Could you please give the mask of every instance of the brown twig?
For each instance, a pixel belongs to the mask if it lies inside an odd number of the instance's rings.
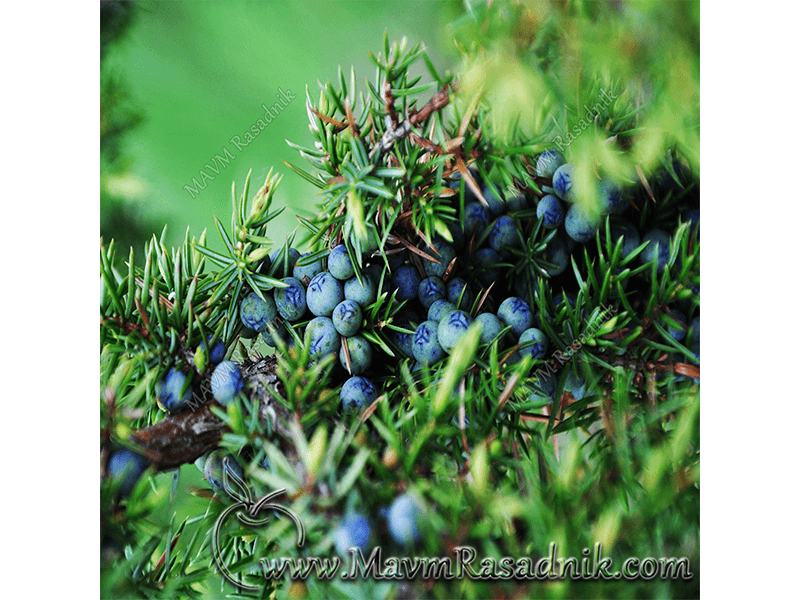
[[[335,133],[336,133],[347,128],[347,124],[327,116],[323,114],[315,107],[311,107],[311,111],[319,118],[325,122],[334,126],[335,128]]]
[[[101,326],[108,326],[113,325],[123,330],[127,333],[137,332],[143,337],[149,339],[150,337],[150,333],[147,327],[126,321],[120,317],[101,317],[100,322]]]
[[[422,124],[437,110],[444,108],[449,102],[450,90],[455,91],[455,84],[447,84],[438,92],[418,111],[413,107],[406,120],[401,123],[399,116],[394,107],[394,98],[391,92],[391,86],[390,82],[385,82],[382,90],[382,94],[385,104],[386,111],[391,121],[390,125],[379,141],[371,149],[369,154],[370,158],[380,151],[385,152],[389,151],[395,142],[411,134],[411,128]]]
[[[134,432],[130,440],[139,447],[142,454],[155,465],[157,471],[166,471],[194,461],[217,447],[223,435],[228,429],[227,425],[211,411],[212,406],[221,407],[213,398],[199,398],[197,402],[188,405],[180,411],[169,415],[153,425]],[[252,361],[246,361],[240,365],[243,378],[252,384],[252,399],[258,401],[254,404],[259,407],[259,417],[263,424],[270,418],[275,429],[281,436],[289,435],[285,425],[287,414],[281,405],[273,400],[264,386],[272,387],[281,393],[277,376],[277,360],[273,355]]]
[[[132,435],[132,441],[141,447],[142,454],[150,461],[155,464],[158,471],[170,470],[191,462],[215,448],[228,428],[224,422],[211,412],[211,408],[216,402],[203,405],[198,410],[186,410],[167,416],[156,424],[138,431]]]
[[[349,99],[345,99],[345,107],[347,123],[354,138],[358,139],[360,135],[360,131],[357,125],[353,116],[350,104]]]

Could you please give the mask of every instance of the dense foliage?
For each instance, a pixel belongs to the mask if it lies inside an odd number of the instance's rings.
[[[457,75],[437,71],[422,46],[388,41],[374,58],[375,76],[359,86],[352,70],[306,98],[311,140],[290,142],[302,159],[286,168],[319,188],[319,212],[286,241],[269,239],[269,224],[281,210],[272,204],[281,176],[272,171],[254,194],[249,177],[240,194],[233,187],[231,223],[215,222],[224,252],[208,247],[206,232],[170,249],[154,236],[139,263],[133,248],[120,269],[114,242],[101,243],[101,444],[103,471],[101,560],[103,596],[173,597],[233,594],[287,597],[686,597],[699,595],[699,126],[695,5],[495,2],[468,10],[452,28],[465,60]],[[388,556],[452,557],[466,545],[483,557],[545,558],[555,542],[559,557],[584,557],[598,542],[617,570],[627,557],[687,557],[692,577],[538,581],[427,577],[387,580],[265,579],[258,560],[279,557],[334,557],[354,546]],[[161,526],[152,516],[172,500],[194,461],[204,475],[204,510]],[[236,498],[246,506],[281,488],[277,509],[256,525],[229,521],[218,541],[212,531]],[[257,591],[239,590],[220,576],[213,555]],[[291,509],[305,527],[302,547],[293,521],[277,513]],[[202,423],[220,436],[185,440]],[[172,485],[155,473],[179,468]]]

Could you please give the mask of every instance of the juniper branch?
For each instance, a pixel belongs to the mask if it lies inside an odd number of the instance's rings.
[[[188,403],[184,409],[169,415],[154,425],[138,430],[132,434],[131,441],[140,447],[142,454],[155,465],[157,471],[167,471],[192,462],[217,447],[228,427],[211,409],[215,406],[222,408],[220,404],[212,398],[201,397],[196,401]],[[273,355],[253,361],[245,361],[239,365],[244,381],[250,384],[251,398],[258,411],[259,420],[264,428],[270,423],[278,436],[288,439],[290,434],[286,424],[292,417],[290,412],[273,398],[266,386],[272,387],[280,396],[284,394],[277,373],[277,360]],[[205,380],[201,385],[201,389],[209,389]]]

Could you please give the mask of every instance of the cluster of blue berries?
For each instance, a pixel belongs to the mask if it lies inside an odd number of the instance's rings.
[[[516,362],[527,352],[534,358],[544,358],[548,344],[545,334],[535,326],[531,309],[522,298],[508,298],[496,312],[484,312],[475,316],[477,292],[490,286],[496,279],[496,264],[520,243],[520,224],[508,211],[528,208],[524,195],[508,202],[483,186],[489,209],[473,198],[466,204],[464,226],[453,224],[450,229],[452,242],[439,238],[420,249],[431,260],[413,261],[411,253],[402,248],[389,249],[389,264],[368,264],[356,273],[352,256],[344,245],[334,246],[325,258],[315,259],[295,251],[272,255],[269,261],[287,259],[283,266],[291,268],[292,276],[281,279],[285,287],[250,293],[242,302],[240,309],[241,323],[255,334],[261,333],[266,343],[274,346],[274,335],[284,337],[291,327],[307,347],[312,361],[333,354],[348,376],[339,392],[343,410],[358,410],[370,404],[380,395],[371,374],[383,366],[375,354],[384,353],[361,334],[367,309],[383,293],[406,305],[394,316],[384,333],[399,355],[415,359],[415,369],[437,363],[453,351],[473,322],[479,322],[483,344],[501,338],[521,346],[509,359]],[[484,233],[490,227],[487,248],[479,249],[472,264],[457,264],[468,237]],[[365,254],[361,260],[367,264],[371,257]]]
[[[385,518],[391,538],[397,544],[405,548],[412,546],[422,538],[420,529],[422,513],[421,505],[417,499],[410,494],[406,493],[397,497],[389,507],[381,510],[381,515]],[[369,519],[364,515],[355,511],[350,511],[344,517],[333,533],[334,543],[337,553],[343,556],[349,556],[352,549],[357,548],[363,553],[367,552],[372,536],[372,529]]]
[[[381,393],[376,383],[389,361],[366,327],[383,335],[398,356],[414,360],[413,372],[436,364],[450,356],[473,325],[478,326],[481,346],[496,345],[506,363],[546,359],[550,343],[543,327],[551,315],[535,313],[518,281],[503,279],[506,264],[524,243],[525,220],[529,225],[533,212],[546,229],[565,229],[549,240],[545,253],[550,277],[560,276],[567,268],[575,244],[592,241],[604,216],[610,216],[610,232],[615,241],[621,238],[623,259],[638,251],[641,264],[654,264],[659,273],[667,267],[674,250],[670,233],[657,227],[643,232],[621,216],[628,208],[620,189],[607,182],[600,182],[600,207],[590,211],[575,202],[573,186],[574,167],[554,150],[548,150],[537,160],[537,175],[552,182],[535,206],[523,195],[506,199],[488,184],[481,184],[487,207],[465,187],[465,203],[459,221],[449,224],[450,240],[438,237],[417,249],[434,260],[418,260],[418,255],[402,248],[390,248],[388,266],[367,253],[359,259],[366,266],[357,270],[351,250],[340,243],[323,256],[304,254],[290,247],[274,254],[261,265],[283,282],[282,287],[249,291],[238,307],[244,337],[261,337],[269,346],[301,340],[314,362],[333,355],[346,373],[339,394],[342,411],[360,411],[374,402]],[[240,366],[226,358],[226,346],[208,336],[195,350],[195,370],[179,365],[173,366],[158,387],[158,405],[168,412],[181,410],[194,394],[193,375],[211,370],[210,385],[213,398],[225,407],[245,390]],[[421,541],[421,504],[412,494],[402,494],[381,512],[392,540],[406,549]],[[587,374],[577,363],[565,367],[565,377],[543,377],[528,398],[531,405],[554,403],[559,383],[577,402],[593,394]],[[365,553],[377,536],[367,515],[349,510],[333,532],[332,539],[337,552],[346,557],[354,547]],[[680,308],[672,305],[655,320],[676,342],[684,342],[699,362],[699,319],[690,303]],[[218,449],[196,461],[210,487],[220,496],[225,490],[225,474],[244,479],[244,470],[236,457]],[[128,450],[121,450],[111,456],[107,470],[123,496],[129,495],[147,468],[147,460]],[[402,305],[387,324],[366,323],[370,308],[379,297],[395,299],[395,305]],[[564,291],[553,298],[557,310],[565,302],[575,308],[577,297]],[[699,228],[699,212],[692,211],[685,216]]]
[[[478,303],[479,294],[497,283],[501,276],[500,264],[511,259],[513,252],[523,245],[523,223],[520,215],[530,209],[526,196],[521,194],[507,199],[488,183],[479,183],[486,205],[456,176],[450,186],[454,188],[464,185],[464,209],[459,213],[459,219],[448,224],[450,240],[438,237],[419,249],[427,256],[420,262],[411,253],[401,249],[394,254],[388,292],[405,305],[395,316],[388,338],[401,355],[415,360],[414,370],[442,361],[453,351],[473,323],[477,323],[480,328],[482,344],[489,344],[496,340],[520,345],[509,359],[513,363],[529,353],[533,358],[544,358],[548,347],[547,337],[542,330],[534,326],[534,315],[528,303],[519,296],[505,297],[496,310],[488,308],[498,305],[491,299]],[[557,241],[551,244],[563,271],[567,264],[567,247]],[[479,182],[478,173],[473,173],[473,178]]]
[[[507,266],[523,246],[534,213],[546,229],[564,229],[549,240],[543,257],[548,265],[547,275],[554,278],[565,272],[575,245],[593,240],[602,219],[609,215],[611,236],[622,239],[623,258],[638,250],[641,264],[655,263],[660,272],[670,261],[671,241],[669,233],[657,228],[642,232],[622,215],[630,207],[620,188],[608,181],[598,182],[598,206],[588,208],[576,202],[575,167],[553,148],[538,157],[535,174],[544,180],[544,197],[530,201],[524,194],[506,198],[494,185],[472,174],[481,189],[485,204],[457,174],[449,185],[463,191],[463,201],[453,203],[458,218],[448,223],[449,239],[437,237],[411,252],[402,246],[386,246],[388,265],[371,252],[357,258],[345,244],[336,245],[325,256],[322,252],[302,254],[294,248],[283,248],[264,260],[259,270],[279,279],[283,285],[270,290],[253,290],[240,302],[239,313],[245,337],[261,336],[266,344],[274,347],[280,339],[290,347],[298,339],[307,347],[312,362],[333,355],[346,374],[339,396],[343,410],[357,410],[369,405],[381,394],[375,383],[391,361],[363,330],[367,326],[382,335],[396,355],[414,359],[414,371],[438,363],[451,354],[474,322],[479,326],[482,345],[497,342],[509,364],[526,357],[545,359],[550,344],[540,322],[548,315],[533,315],[525,277],[509,278]],[[227,404],[243,389],[241,375],[236,364],[221,360],[212,375],[212,390],[217,401]],[[164,386],[165,408],[180,406],[192,392],[180,373],[172,370]],[[383,294],[402,306],[387,323],[366,323],[368,308]],[[575,372],[569,382],[572,393],[581,394],[581,375]],[[488,297],[485,291],[494,285],[494,294]]]
[[[214,367],[211,376],[210,386],[213,398],[226,407],[237,395],[242,392],[244,382],[238,365],[231,361],[223,360],[227,351],[222,341],[217,340],[210,352],[206,349],[206,342],[211,340],[213,336],[208,336],[206,341],[200,343],[194,354],[194,362],[199,371],[203,371],[207,359]],[[186,406],[193,397],[195,390],[191,380],[194,372],[188,369],[189,374],[176,367],[172,367],[157,387],[157,404],[164,410],[168,412],[175,412]],[[253,316],[254,310],[258,310],[249,296],[241,304],[247,303],[248,319]]]
[[[577,195],[575,191],[575,169],[573,164],[566,162],[562,154],[554,149],[549,149],[539,156],[536,166],[536,173],[538,177],[552,180],[552,186],[544,186],[543,191],[547,193],[537,204],[537,217],[543,219],[543,226],[549,229],[557,229],[563,225],[566,233],[573,242],[586,243],[593,239],[604,215],[622,215],[630,206],[623,196],[622,190],[610,181],[603,181],[598,184],[597,193],[598,201],[595,206],[588,206],[577,202]]]
[[[521,297],[508,297],[501,303],[496,313],[483,312],[474,319],[466,311],[457,309],[455,304],[444,300],[437,304],[431,305],[426,320],[419,323],[410,339],[410,355],[421,365],[432,365],[446,357],[463,337],[472,323],[477,323],[480,328],[480,344],[490,344],[496,340],[508,341],[510,337],[520,347],[511,355],[510,362],[517,362],[527,353],[534,359],[544,358],[548,347],[548,342],[544,332],[534,326],[535,321],[532,309]],[[408,352],[408,346],[404,347],[398,344],[403,352]]]
[[[549,149],[539,156],[536,165],[536,173],[538,177],[551,180],[551,187],[545,185],[542,190],[547,193],[537,204],[537,216],[542,219],[544,227],[554,229],[563,225],[567,236],[567,244],[559,237],[554,238],[548,246],[548,260],[566,266],[570,243],[585,243],[593,239],[605,216],[609,216],[610,233],[614,244],[622,239],[621,254],[623,260],[638,250],[638,262],[643,265],[655,264],[656,270],[660,275],[669,264],[675,248],[671,233],[659,227],[639,228],[632,222],[622,216],[628,209],[629,205],[619,187],[608,181],[598,183],[598,204],[593,207],[585,207],[575,203],[574,168],[556,149]],[[685,182],[689,180],[689,168],[677,161],[672,161],[673,175],[665,169],[656,181],[663,198],[681,191]],[[700,209],[691,209],[682,214],[681,221],[690,223],[691,228],[699,230]],[[687,318],[677,309],[674,315],[686,328]],[[669,327],[669,333],[679,342],[678,333],[674,327]],[[618,292],[614,291],[612,297],[618,297]],[[602,279],[603,273],[596,273]],[[622,286],[627,287],[627,279]]]
[[[587,243],[593,239],[605,216],[611,216],[611,229],[614,240],[623,238],[622,257],[626,258],[643,243],[647,244],[639,255],[640,263],[645,264],[656,261],[658,273],[662,272],[669,260],[671,235],[659,227],[640,232],[633,223],[621,216],[628,210],[630,203],[626,200],[622,188],[605,179],[597,184],[597,205],[586,206],[576,202],[574,179],[575,168],[556,149],[548,149],[537,158],[536,171],[538,177],[551,180],[552,186],[542,186],[546,195],[540,199],[536,207],[537,217],[542,219],[543,227],[556,230],[563,225],[568,238],[567,244],[560,236],[553,239],[557,248],[553,249],[553,258],[560,257],[562,247],[571,250],[574,243]],[[668,172],[664,171],[659,180],[663,189],[675,191],[679,189],[678,184]],[[699,225],[699,210],[695,209],[687,212],[684,220],[689,220],[694,228]],[[680,177],[688,178],[687,169],[682,163],[674,161],[673,168]],[[566,260],[552,260],[560,265],[566,266]]]
[[[241,322],[251,335],[260,334],[266,344],[275,348],[277,337],[289,346],[294,344],[294,334],[306,344],[313,362],[331,355],[337,356],[340,365],[350,375],[341,392],[342,407],[346,409],[357,408],[374,401],[376,394],[374,383],[364,375],[372,365],[374,353],[373,344],[360,334],[364,321],[365,309],[377,299],[381,272],[377,267],[367,267],[358,274],[345,244],[334,246],[326,258],[313,258],[310,253],[302,255],[296,250],[278,251],[265,261],[262,272],[271,264],[277,262],[277,275],[285,286],[265,291],[252,292],[241,302],[240,311]]]

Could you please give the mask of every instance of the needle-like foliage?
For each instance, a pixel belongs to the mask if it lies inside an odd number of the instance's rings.
[[[352,69],[306,96],[310,140],[289,142],[300,157],[286,167],[319,189],[317,216],[301,220],[306,255],[296,264],[308,267],[343,243],[359,280],[377,278],[375,299],[364,306],[360,334],[371,346],[375,399],[355,410],[344,410],[338,396],[354,360],[347,344],[322,358],[313,353],[305,332],[311,317],[273,320],[260,337],[243,325],[239,308],[249,293],[270,301],[292,273],[294,240],[271,240],[267,226],[281,210],[272,205],[281,176],[271,172],[254,194],[248,178],[240,195],[233,186],[231,223],[214,220],[224,250],[209,249],[205,232],[170,250],[157,238],[119,264],[114,241],[101,242],[101,447],[104,476],[112,454],[123,446],[142,454],[151,465],[126,497],[113,476],[101,483],[103,594],[155,597],[369,597],[688,597],[699,593],[699,324],[700,242],[699,224],[686,216],[699,207],[696,17],[693,4],[500,2],[472,3],[451,28],[464,59],[457,72],[439,73],[421,43],[388,40],[373,58],[376,73],[361,83]],[[422,274],[461,233],[464,243],[442,276],[446,283],[458,272],[477,290],[465,316],[498,312],[505,298],[521,298],[533,312],[533,324],[548,339],[548,351],[535,357],[508,327],[487,344],[473,322],[443,361],[422,365],[402,352],[397,335],[413,333],[419,323],[406,317],[417,299],[401,300],[394,276],[400,257]],[[629,249],[617,233],[619,218],[603,215],[590,242],[569,244],[566,264],[558,271],[560,231],[545,228],[535,209],[554,181],[537,173],[536,158],[555,147],[575,166],[576,205],[598,207],[600,178],[623,188],[628,220],[637,231],[664,230],[671,241],[662,265],[644,240]],[[335,557],[335,529],[351,511],[366,515],[372,526],[369,546],[386,556],[455,557],[468,546],[477,558],[470,573],[450,579],[430,574],[353,580],[305,574],[299,562],[273,579],[274,558]],[[528,577],[526,564],[547,556],[555,542],[558,556],[582,558],[599,543],[617,571],[627,557],[675,559],[676,577],[566,578]],[[493,240],[491,227],[464,231],[467,204],[488,206],[497,197],[523,200],[507,209],[517,239],[505,246],[488,282],[475,254]],[[205,484],[184,507],[174,504],[196,464],[208,479],[212,449],[235,459],[243,469],[215,493]],[[216,401],[209,389],[214,366],[206,351],[219,340],[242,373],[245,389],[229,404]],[[399,546],[391,535],[386,508],[406,492],[420,504],[419,540],[413,548]],[[294,521],[266,509],[257,525],[225,516],[236,502],[241,518],[261,497],[285,489],[274,501],[298,516],[305,530],[300,546]],[[185,374],[193,393],[188,405],[167,415],[157,401],[171,369]],[[506,566],[479,578],[484,557]],[[222,577],[217,558],[240,585]]]

